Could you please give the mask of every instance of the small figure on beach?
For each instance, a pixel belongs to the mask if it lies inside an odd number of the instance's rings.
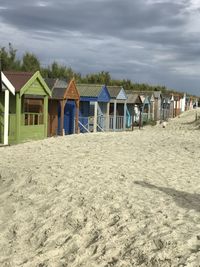
[[[164,128],[166,128],[166,121],[163,121],[162,126]]]

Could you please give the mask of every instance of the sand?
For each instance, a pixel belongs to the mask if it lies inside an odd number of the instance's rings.
[[[189,111],[167,123],[164,129],[160,123],[156,126],[148,126],[141,130],[136,129],[132,132],[84,134],[53,138],[7,147],[0,148],[0,267],[16,266],[35,267],[79,267],[90,267],[99,266],[103,267],[158,266],[200,266],[200,129],[198,123],[194,123],[195,111]]]

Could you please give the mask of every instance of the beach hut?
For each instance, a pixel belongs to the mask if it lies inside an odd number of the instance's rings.
[[[126,129],[126,120],[127,102],[127,98],[128,98],[124,89],[120,86],[107,86],[108,90],[109,93],[111,98],[110,103],[110,113],[109,111],[110,117],[110,121],[109,126],[110,130],[117,131],[121,131]]]
[[[79,128],[81,133],[91,132],[104,131],[108,131],[109,129],[109,115],[110,99],[110,95],[106,86],[105,85],[87,84],[77,84],[77,87],[80,95],[80,99],[79,122]]]
[[[161,105],[161,119],[164,120],[164,121],[169,119],[170,117],[170,109],[171,99],[171,95],[169,94],[162,94]]]
[[[9,122],[9,106],[10,94],[13,95],[15,95],[15,89],[14,87],[7,78],[2,71],[1,73],[0,71],[0,145],[8,145],[8,140]]]
[[[8,80],[13,86],[15,89],[15,95],[10,95],[9,110],[9,130],[8,141],[10,144],[22,142],[29,140],[33,140],[42,139],[47,137],[48,110],[48,98],[51,94],[50,90],[38,71],[36,73],[20,72],[16,72],[4,71],[3,73]]]
[[[181,95],[179,94],[174,94],[174,117],[178,116],[179,114],[180,116],[181,110]]]
[[[141,98],[143,104],[142,107],[142,123],[146,123],[145,124],[149,121],[150,121],[151,117],[150,110],[151,112],[151,103],[149,94],[147,92],[145,93],[140,94],[140,98]]]
[[[126,128],[129,129],[135,125],[137,125],[139,124],[140,108],[141,106],[142,108],[142,101],[139,94],[131,91],[132,90],[126,90],[127,99],[126,104],[127,104],[126,121]]]
[[[68,83],[64,80],[59,79],[47,78],[45,80],[50,89],[52,93],[52,97],[49,98],[48,115],[49,113],[48,122],[48,136],[53,136],[58,135],[78,133],[78,124],[79,108],[80,96],[76,86],[75,80],[73,79]]]
[[[161,118],[161,102],[162,98],[161,95],[161,91],[154,91],[154,119],[155,121],[159,121]]]

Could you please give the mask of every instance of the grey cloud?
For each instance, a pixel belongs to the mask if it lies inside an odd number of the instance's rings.
[[[55,60],[67,65],[84,74],[103,70],[108,71],[116,78],[127,78],[135,81],[162,84],[185,91],[190,83],[197,89],[200,82],[196,75],[182,74],[178,71],[182,66],[186,68],[193,65],[199,68],[200,50],[198,46],[200,39],[199,32],[185,30],[191,14],[199,12],[198,9],[191,11],[191,0],[176,1],[171,0],[159,2],[152,0],[150,5],[146,0],[76,0],[30,0],[0,0],[0,32],[2,44],[12,41],[21,54],[27,50],[36,53],[45,65]]]

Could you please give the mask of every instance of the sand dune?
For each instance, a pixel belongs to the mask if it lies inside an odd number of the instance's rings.
[[[99,266],[104,267],[159,266],[200,266],[200,131],[198,123],[194,123],[195,111],[189,111],[170,121],[164,130],[161,125],[123,133],[103,133],[67,136],[54,138],[17,145],[0,149],[0,266],[5,267],[14,266],[35,267],[62,267],[66,266],[75,267],[90,267]]]

